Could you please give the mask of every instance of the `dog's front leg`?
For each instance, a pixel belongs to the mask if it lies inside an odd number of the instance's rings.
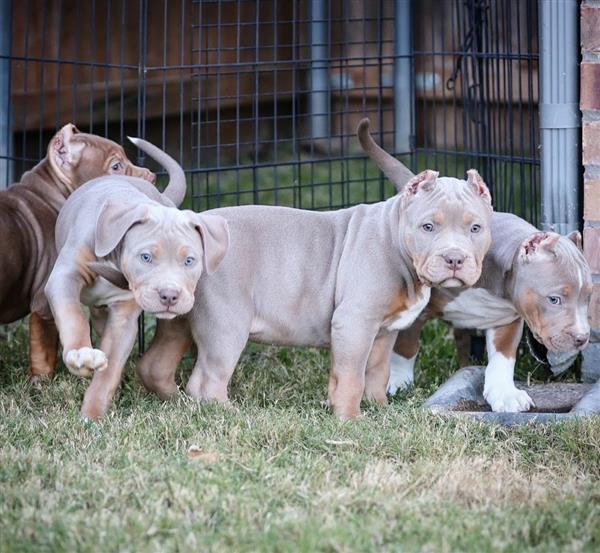
[[[42,317],[37,313],[33,312],[30,317],[29,323],[30,335],[29,366],[28,373],[32,381],[36,381],[45,378],[50,378],[53,374],[56,366],[58,342],[58,331],[53,319],[47,319]]]
[[[108,364],[106,370],[94,374],[92,381],[86,392],[80,414],[87,419],[98,420],[105,414],[109,407],[115,392],[120,382],[124,366],[136,340],[137,332],[137,319],[141,312],[140,308],[134,300],[118,302],[110,305],[108,309],[108,315],[101,341],[100,348],[107,354]]]
[[[523,326],[523,319],[518,319],[507,325],[486,330],[486,343],[488,355],[488,363],[485,373],[484,396],[494,412],[517,412],[529,410],[534,404],[528,394],[524,391],[517,389],[514,383],[514,370],[518,345],[522,334]]]
[[[390,359],[396,336],[395,332],[383,334],[375,339],[372,349],[367,360],[365,388],[365,395],[367,399],[375,401],[382,405],[387,403],[387,388],[390,375]]]
[[[60,255],[45,287],[45,293],[52,311],[61,342],[63,346],[63,361],[70,372],[76,375],[89,377],[96,371],[103,371],[107,365],[107,360],[105,355],[102,351],[92,348],[91,338],[88,321],[81,308],[80,297],[84,282],[76,267],[70,267],[61,263]]]
[[[419,351],[421,330],[427,318],[423,316],[419,316],[410,327],[399,331],[391,354],[390,365],[390,375],[387,387],[387,392],[392,396],[399,390],[405,391],[413,385],[414,381],[414,369],[417,356]]]
[[[365,374],[367,361],[378,330],[378,325],[367,323],[359,316],[343,315],[336,313],[332,322],[331,348],[332,366],[329,382],[328,402],[337,417],[344,421],[360,415],[360,404],[365,388]]]

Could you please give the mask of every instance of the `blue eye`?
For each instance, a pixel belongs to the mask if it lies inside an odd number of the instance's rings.
[[[144,261],[146,263],[151,263],[152,261],[152,255],[149,253],[142,253],[140,256],[143,262]]]
[[[550,304],[554,305],[558,305],[561,304],[561,298],[558,296],[548,296],[548,298],[547,298]]]
[[[433,224],[429,223],[427,223],[422,225],[422,229],[426,232],[433,232],[434,228]]]
[[[184,264],[187,266],[191,266],[195,261],[195,259],[193,256],[190,256],[186,257]]]
[[[481,227],[479,224],[475,224],[471,226],[471,233],[479,233],[480,229],[481,231]]]

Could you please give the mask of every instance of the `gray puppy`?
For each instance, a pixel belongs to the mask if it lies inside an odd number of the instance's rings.
[[[336,415],[344,420],[358,415],[362,394],[381,403],[385,403],[390,354],[397,330],[411,325],[429,300],[432,287],[471,286],[480,276],[482,260],[490,244],[491,199],[487,187],[475,170],[470,170],[466,181],[452,178],[438,178],[438,173],[426,170],[412,179],[400,194],[386,201],[332,212],[314,212],[278,207],[244,206],[209,211],[228,220],[231,236],[230,252],[212,278],[202,277],[196,292],[196,301],[188,319],[199,354],[186,391],[197,399],[228,401],[227,385],[247,340],[283,345],[331,347],[332,359],[328,399]],[[166,398],[176,391],[174,375],[180,356],[190,344],[190,333],[185,320],[160,321],[153,343],[137,367],[145,386]]]

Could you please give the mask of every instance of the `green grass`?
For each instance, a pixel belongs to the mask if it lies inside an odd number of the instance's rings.
[[[26,380],[26,335],[23,324],[11,329],[10,340],[0,343],[0,551],[166,552],[171,551],[432,551],[537,551],[542,552],[597,551],[600,544],[600,425],[596,419],[508,429],[466,420],[445,420],[421,410],[423,399],[456,367],[446,326],[437,323],[427,326],[415,390],[396,398],[387,407],[364,406],[364,417],[342,425],[324,407],[329,359],[327,351],[248,346],[231,384],[232,408],[200,404],[183,396],[167,404],[144,392],[130,366],[110,414],[99,424],[84,423],[77,414],[87,381],[74,377],[61,366],[53,380],[36,388]],[[191,366],[188,359],[180,371],[184,383]]]

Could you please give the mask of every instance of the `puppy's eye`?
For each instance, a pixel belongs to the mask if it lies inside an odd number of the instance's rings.
[[[422,225],[422,229],[426,232],[433,232],[434,228],[434,225],[430,223],[426,223]]]
[[[473,224],[470,229],[471,233],[479,233],[481,229],[481,225],[477,224]]]
[[[151,263],[152,261],[152,255],[149,253],[142,253],[140,256],[141,259],[146,263]]]
[[[121,162],[119,161],[117,162],[116,162],[112,165],[111,166],[111,170],[116,172],[121,170],[123,166]]]
[[[555,305],[560,305],[561,303],[561,298],[558,296],[548,296],[547,298],[550,304]]]
[[[186,266],[190,266],[194,264],[195,260],[196,259],[192,256],[187,256],[184,262],[184,263]]]

